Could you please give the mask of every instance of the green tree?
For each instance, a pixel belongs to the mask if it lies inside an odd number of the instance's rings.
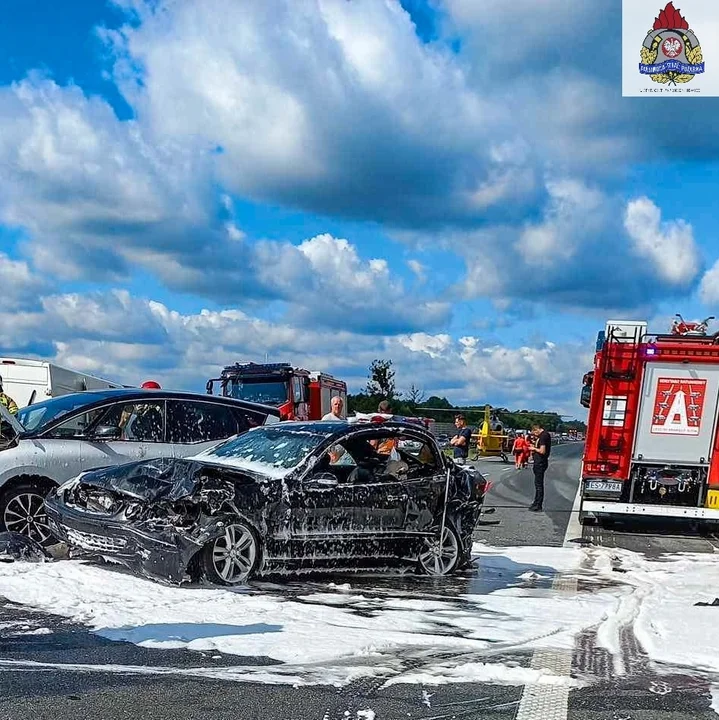
[[[395,372],[392,368],[392,361],[388,360],[374,359],[369,368],[369,379],[366,390],[366,394],[372,396],[378,396],[387,400],[391,400],[396,397],[395,376]]]
[[[419,388],[414,384],[411,384],[406,394],[405,393],[405,398],[408,404],[414,406],[421,405],[425,399],[425,395],[424,391]]]

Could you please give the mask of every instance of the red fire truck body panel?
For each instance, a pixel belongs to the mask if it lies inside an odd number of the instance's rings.
[[[335,396],[340,396],[343,401],[343,412],[346,416],[346,406],[347,402],[346,397],[347,392],[346,383],[336,379],[333,376],[318,372],[310,374],[309,393],[309,420],[319,420],[327,413],[331,411],[331,399]]]
[[[304,369],[294,368],[287,363],[242,363],[224,367],[221,377],[208,381],[207,392],[212,394],[214,382],[220,382],[222,395],[225,395],[276,406],[280,411],[282,420],[319,420],[331,410],[331,398],[339,394],[343,401],[343,406],[346,412],[347,387],[345,382],[338,380],[329,374],[318,372],[312,373]]]
[[[719,438],[717,418],[719,407],[719,337],[702,335],[648,335],[645,323],[611,321],[597,345],[593,372],[584,377],[592,391],[589,403],[583,393],[583,404],[589,407],[588,424],[582,470],[581,518],[635,515],[719,521]]]

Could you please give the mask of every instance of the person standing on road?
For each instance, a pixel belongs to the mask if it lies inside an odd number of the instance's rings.
[[[16,414],[19,408],[15,400],[5,393],[3,389],[3,383],[1,375],[0,378],[0,404],[4,405],[11,414]]]
[[[521,458],[521,468],[527,468],[529,463],[530,458],[532,453],[531,446],[531,442],[532,438],[530,432],[527,432],[524,436],[525,444],[525,448]]]
[[[523,434],[519,433],[515,439],[512,448],[512,452],[514,456],[516,469],[521,469],[523,463],[524,455],[528,448],[528,444]]]
[[[533,468],[535,479],[535,498],[528,510],[536,512],[542,511],[544,498],[544,478],[548,465],[551,452],[551,435],[542,427],[538,424],[534,424],[532,431],[535,438],[534,444],[530,447],[533,453]]]
[[[455,418],[455,426],[457,429],[457,434],[450,440],[450,444],[454,447],[454,460],[457,464],[462,465],[466,463],[469,453],[469,449],[471,437],[471,429],[467,427],[464,415],[458,414]]]
[[[332,421],[343,422],[345,419],[342,414],[343,410],[343,399],[339,396],[334,396],[331,400],[331,411],[322,417],[322,421]]]

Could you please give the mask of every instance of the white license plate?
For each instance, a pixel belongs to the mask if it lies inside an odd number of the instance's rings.
[[[622,492],[622,482],[612,482],[591,480],[586,482],[586,490],[605,492]]]

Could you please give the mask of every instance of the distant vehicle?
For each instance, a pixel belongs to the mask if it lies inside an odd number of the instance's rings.
[[[52,539],[45,514],[43,498],[53,488],[91,468],[113,466],[148,458],[189,456],[255,426],[278,421],[279,412],[275,408],[198,394],[158,390],[116,389],[69,394],[27,406],[13,416],[0,404],[0,531],[20,532],[43,544],[49,544]]]
[[[123,385],[88,374],[74,371],[49,362],[20,358],[0,357],[0,375],[3,379],[4,391],[13,398],[20,408],[53,397],[89,390],[121,389]]]
[[[85,474],[52,493],[47,500],[48,514],[57,533],[72,546],[122,562],[142,574],[175,582],[200,574],[218,585],[237,585],[256,575],[314,568],[355,569],[410,565],[429,575],[446,576],[471,561],[472,533],[479,517],[488,481],[472,468],[461,468],[442,455],[432,435],[421,428],[398,423],[288,422],[255,429],[191,458],[144,462]],[[399,460],[378,452],[374,446],[389,439],[397,439]]]
[[[505,432],[503,424],[495,418],[492,414],[490,405],[485,405],[483,421],[476,436],[476,444],[475,453],[473,459],[478,459],[482,457],[500,457],[504,463],[508,462],[508,454],[511,448],[509,435]]]
[[[345,412],[347,405],[347,384],[324,372],[310,372],[306,370],[292,367],[289,363],[267,363],[261,364],[249,362],[225,366],[219,378],[209,379],[206,387],[208,395],[213,393],[215,383],[219,382],[222,395],[228,397],[274,406],[280,410],[281,420],[318,420],[331,411],[331,399],[336,396],[342,397]]]

